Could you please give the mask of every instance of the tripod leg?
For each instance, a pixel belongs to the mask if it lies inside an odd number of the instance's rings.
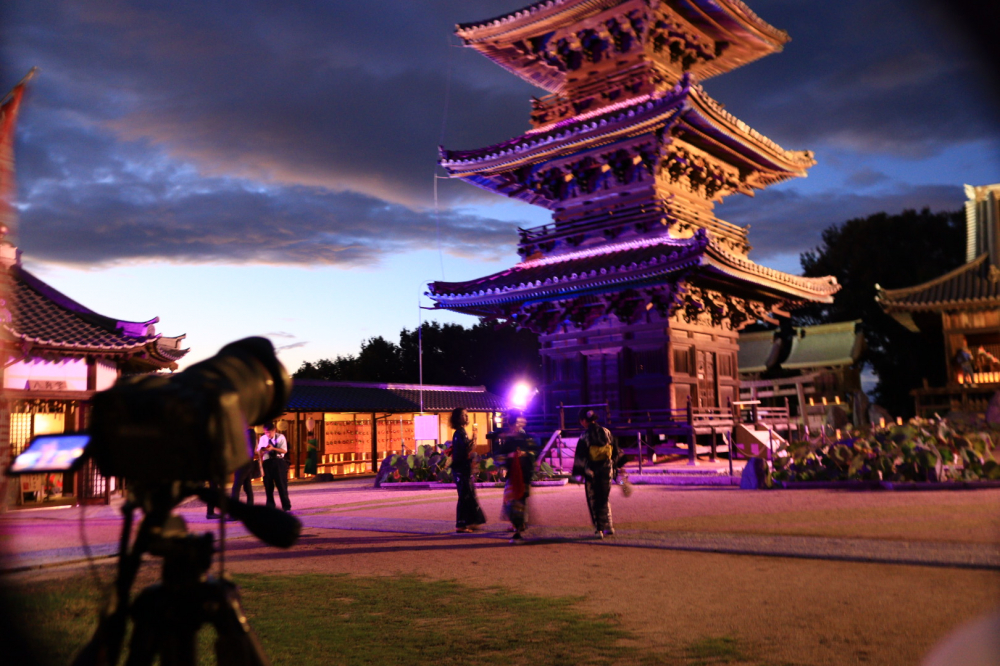
[[[220,580],[213,580],[207,583],[218,603],[213,606],[218,610],[209,620],[217,629],[216,652],[218,666],[270,666],[270,662],[263,649],[257,636],[250,626],[241,606],[237,590],[231,582]]]
[[[133,619],[133,629],[126,662],[126,666],[148,666],[152,664],[161,647],[162,617],[162,611],[164,592],[162,587],[156,586],[145,590],[138,596],[133,605],[132,611]]]

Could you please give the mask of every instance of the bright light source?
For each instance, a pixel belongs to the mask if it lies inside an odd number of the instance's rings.
[[[509,401],[512,406],[521,409],[526,408],[531,398],[538,392],[525,382],[518,382],[513,388],[509,397]]]

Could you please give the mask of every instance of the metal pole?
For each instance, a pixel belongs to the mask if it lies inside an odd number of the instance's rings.
[[[640,475],[643,470],[643,465],[642,461],[643,455],[643,444],[642,433],[639,431],[637,431],[638,455],[638,468]]]
[[[689,428],[688,440],[689,458],[688,464],[692,466],[697,466],[696,439],[693,424],[693,411],[690,393],[687,398],[686,415]]]
[[[423,388],[423,375],[422,352],[422,308],[420,304],[420,298],[418,294],[418,356],[419,378],[419,387],[420,409],[422,415],[424,411]],[[421,289],[424,287],[421,284]]]

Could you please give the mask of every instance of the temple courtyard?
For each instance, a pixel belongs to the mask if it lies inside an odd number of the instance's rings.
[[[919,492],[818,490],[748,491],[733,487],[709,488],[641,486],[627,499],[615,488],[612,497],[616,536],[598,541],[591,532],[581,485],[533,489],[532,527],[524,544],[510,545],[499,514],[502,489],[480,489],[480,498],[490,522],[481,534],[453,534],[454,491],[372,489],[370,479],[294,485],[290,490],[294,511],[305,525],[299,542],[287,552],[263,545],[236,523],[227,524],[226,567],[243,586],[247,611],[275,663],[406,663],[431,660],[462,664],[461,647],[477,640],[473,628],[499,642],[498,653],[470,652],[467,659],[513,663],[592,663],[915,664],[950,630],[997,607],[1000,588],[1000,489]],[[0,517],[3,583],[18,594],[74,595],[79,623],[93,618],[81,599],[97,599],[96,578],[110,583],[119,522],[115,506],[92,507],[80,508],[16,511]],[[407,640],[421,659],[379,657],[363,649],[392,648],[386,632],[418,632],[425,642]],[[179,509],[195,532],[218,528],[205,518],[204,506],[191,500]],[[83,534],[97,567],[84,564]],[[316,634],[294,634],[294,624],[311,626]],[[156,577],[155,560],[150,560],[143,582]],[[368,610],[363,623],[355,615],[362,603]],[[447,642],[458,632],[458,648]]]

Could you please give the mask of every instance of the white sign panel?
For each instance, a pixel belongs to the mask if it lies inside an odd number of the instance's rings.
[[[434,413],[429,415],[415,415],[414,419],[415,437],[417,441],[425,441],[432,440],[436,442],[439,438],[439,417]]]

